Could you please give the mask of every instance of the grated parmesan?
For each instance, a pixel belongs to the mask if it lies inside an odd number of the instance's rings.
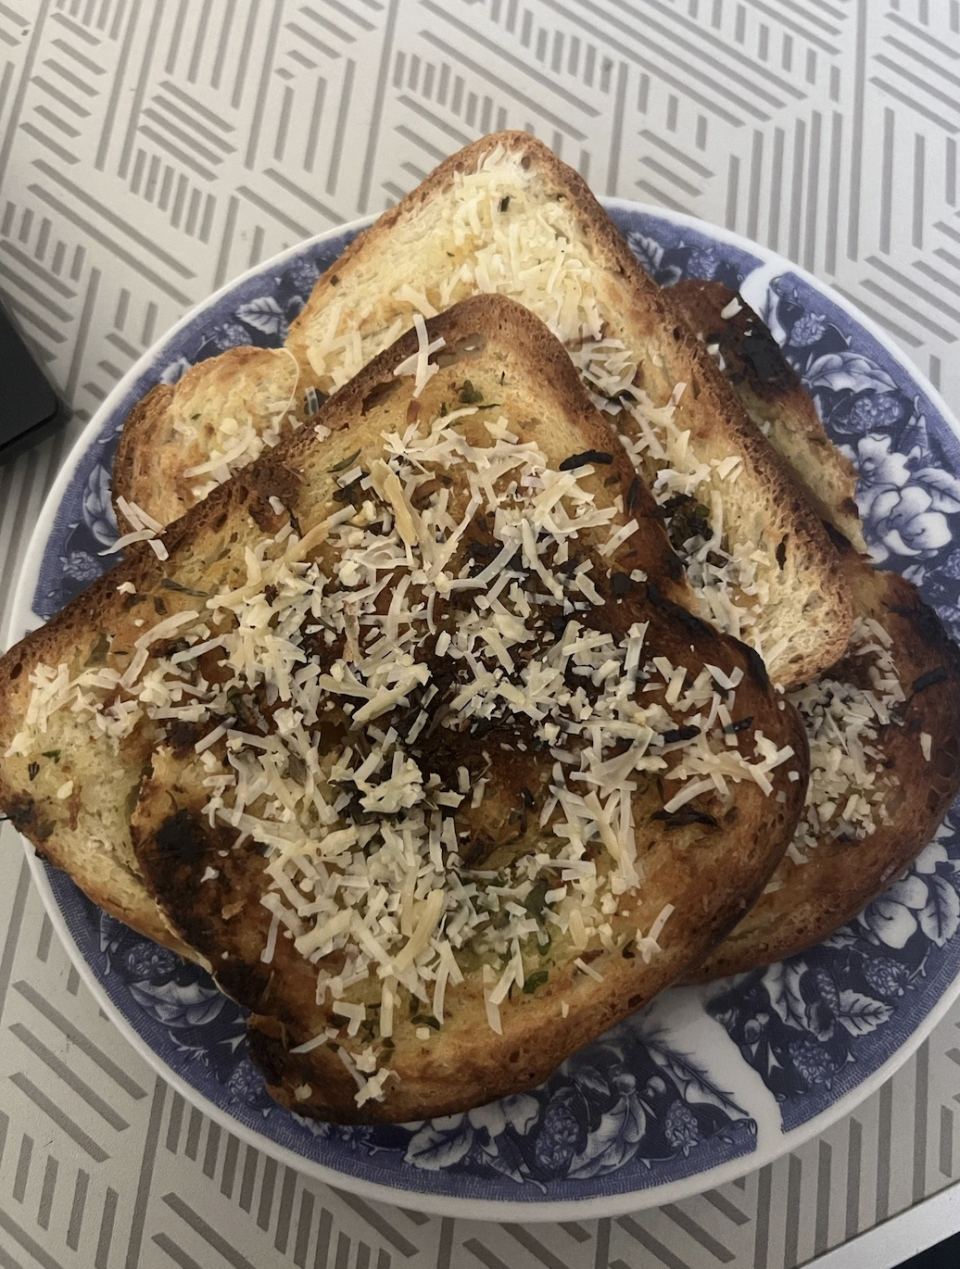
[[[120,735],[143,717],[159,728],[188,721],[204,731],[183,761],[196,767],[206,822],[265,852],[263,906],[270,914],[260,960],[272,964],[279,946],[304,959],[316,975],[316,999],[336,1023],[297,1048],[302,1053],[345,1031],[348,1042],[372,1025],[379,1044],[408,1027],[407,1002],[442,1026],[465,976],[464,958],[480,963],[486,1024],[502,1035],[501,1013],[552,955],[566,955],[588,979],[603,979],[589,957],[618,948],[612,923],[622,896],[642,893],[634,796],[656,779],[676,783],[665,814],[697,798],[723,806],[740,780],[771,790],[770,772],[793,756],[759,733],[727,734],[742,671],[676,664],[649,648],[645,623],[616,634],[591,627],[600,582],[627,552],[638,523],[597,505],[589,489],[592,468],[561,472],[533,440],[519,440],[506,420],[469,409],[422,418],[384,436],[381,455],[343,465],[343,481],[361,483],[364,501],[246,548],[241,568],[227,588],[142,630],[123,670],[39,667],[33,677],[27,727],[38,734],[60,708]],[[521,763],[535,740],[546,787],[523,798],[539,848],[488,874],[464,861],[486,798],[498,798],[503,749]],[[387,1048],[352,1057],[342,1042],[337,1052],[357,1083],[357,1103],[385,1095]],[[627,375],[632,363],[621,348],[607,346],[602,355],[610,376]],[[412,375],[425,375],[432,350],[421,317]],[[670,904],[639,943],[644,957],[655,954]],[[448,766],[438,759],[463,733],[470,742]],[[213,682],[199,672],[207,655],[221,667]],[[480,556],[469,529],[487,525]],[[558,634],[547,626],[558,610],[565,616]]]

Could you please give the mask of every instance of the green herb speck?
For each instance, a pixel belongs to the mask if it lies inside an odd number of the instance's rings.
[[[545,984],[548,980],[549,974],[547,970],[537,970],[526,978],[524,983],[523,990],[524,994],[533,994],[537,989]]]

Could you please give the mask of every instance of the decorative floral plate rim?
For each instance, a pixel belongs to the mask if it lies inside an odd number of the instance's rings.
[[[543,1089],[475,1113],[409,1129],[401,1146],[365,1142],[368,1158],[336,1141],[313,1139],[335,1164],[285,1145],[263,1129],[285,1111],[213,1099],[184,1074],[170,1042],[164,1057],[156,1019],[169,1019],[176,1000],[181,1056],[217,1010],[194,978],[180,980],[143,949],[153,947],[104,917],[94,937],[90,908],[69,881],[26,851],[43,903],[86,985],[133,1047],[173,1088],[229,1131],[294,1168],[359,1195],[439,1214],[503,1220],[609,1216],[682,1199],[762,1166],[829,1127],[882,1084],[911,1055],[960,994],[960,852],[948,824],[904,882],[827,946],[726,986],[677,990],[660,997],[646,1013],[579,1054]],[[873,322],[825,285],[776,253],[692,217],[624,200],[606,199],[606,204],[649,269],[665,283],[684,275],[717,276],[736,284],[776,329],[855,456],[884,477],[867,488],[879,551],[899,567],[923,571],[925,560],[944,557],[947,517],[960,512],[960,482],[951,472],[937,482],[935,458],[949,451],[949,468],[960,470],[960,430],[937,392]],[[192,309],[127,372],[81,434],[51,489],[28,548],[6,623],[8,643],[39,622],[34,609],[45,578],[61,573],[85,583],[81,552],[50,559],[51,543],[65,540],[57,516],[90,453],[108,441],[131,393],[168,363],[179,338],[194,331],[194,351],[207,336],[199,321],[261,280],[274,281],[370,223],[369,217],[317,236],[253,268]],[[248,339],[283,329],[284,307],[298,300],[268,290],[238,307],[233,328]],[[696,1060],[706,1040],[724,1043],[721,1086]],[[898,387],[900,422],[893,418],[891,369],[914,391],[915,411],[904,424],[906,390]],[[926,978],[927,951],[916,973],[900,954],[926,937],[933,966]],[[125,955],[143,977],[130,982],[113,973]],[[97,503],[99,541],[109,540],[109,512]],[[235,1022],[219,1038],[225,1053],[236,1047]],[[404,1160],[386,1168],[376,1161],[405,1148]],[[131,1003],[138,994],[151,1017],[146,1023]],[[880,1026],[894,1017],[903,997],[901,1028]],[[841,332],[852,325],[859,337],[855,348]],[[773,1068],[789,1071],[795,1085],[784,1084]],[[931,441],[920,401],[935,423]],[[802,307],[801,297],[816,297],[817,310]],[[644,1156],[637,1142],[657,1139]]]

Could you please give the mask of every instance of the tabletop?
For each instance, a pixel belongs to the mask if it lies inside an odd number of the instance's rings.
[[[0,294],[75,415],[65,431],[0,471],[0,604],[9,597],[31,526],[68,447],[122,373],[185,310],[247,267],[316,232],[389,206],[448,153],[487,131],[516,126],[536,133],[585,176],[595,191],[677,208],[747,235],[804,265],[878,320],[960,413],[960,225],[957,178],[960,90],[960,1],[946,0],[526,0],[0,0]],[[518,1265],[599,1269],[886,1265],[960,1226],[960,1068],[959,1005],[884,1088],[817,1140],[741,1180],[684,1202],[612,1220],[498,1225],[434,1217],[364,1201],[303,1177],[223,1130],[171,1090],[124,1041],[88,993],[45,917],[15,834],[0,830],[0,1266],[76,1269],[322,1266],[351,1269]]]

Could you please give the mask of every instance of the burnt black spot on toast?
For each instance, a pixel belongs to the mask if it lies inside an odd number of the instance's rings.
[[[210,852],[211,844],[202,821],[193,813],[185,808],[181,808],[156,831],[155,838],[156,845],[161,855],[174,861],[179,865],[194,866]]]
[[[268,968],[250,964],[238,959],[231,959],[214,967],[217,984],[226,994],[246,1008],[255,1009],[262,1003],[269,987],[271,975]]]
[[[757,322],[751,326],[738,345],[738,351],[749,372],[749,376],[756,384],[768,387],[793,386],[796,377],[777,344],[765,326]]]

